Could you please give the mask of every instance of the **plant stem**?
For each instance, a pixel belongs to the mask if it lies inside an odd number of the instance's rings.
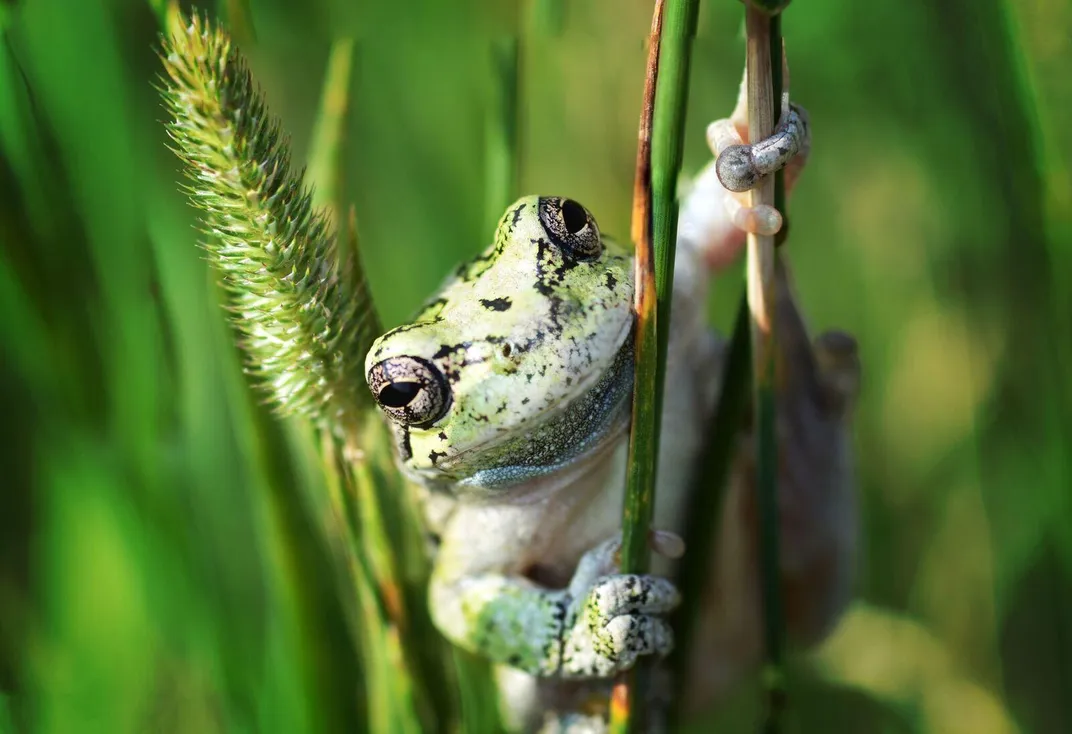
[[[759,521],[759,549],[762,583],[763,622],[766,658],[764,677],[768,708],[764,731],[774,734],[780,731],[784,699],[784,622],[781,603],[777,493],[777,458],[774,370],[775,353],[774,306],[775,295],[774,278],[775,260],[774,237],[749,234],[747,249],[747,293],[752,320],[753,400],[756,419],[756,480]],[[779,88],[781,84],[781,38],[779,15],[771,16],[749,4],[746,9],[746,59],[748,78],[749,140],[758,141],[772,134],[777,120],[776,103],[781,90],[772,90],[772,72],[777,69]],[[767,177],[751,193],[751,205],[777,205],[775,177]]]
[[[779,732],[781,710],[784,705],[782,685],[783,631],[778,566],[778,533],[776,494],[776,461],[774,437],[774,403],[769,360],[765,365],[753,357],[752,341],[756,323],[750,312],[749,293],[765,294],[762,285],[753,289],[751,285],[739,302],[734,330],[726,353],[717,409],[708,428],[704,458],[697,471],[685,534],[686,546],[695,560],[685,562],[681,567],[679,584],[684,602],[675,620],[677,643],[674,665],[676,680],[684,682],[688,673],[689,651],[709,569],[704,561],[709,555],[719,523],[725,489],[747,405],[745,397],[749,390],[749,362],[757,374],[767,378],[761,391],[757,378],[753,398],[755,412],[763,426],[756,434],[763,447],[757,453],[757,463],[763,468],[757,480],[760,511],[760,544],[767,666],[765,679],[770,713],[765,727],[768,732]],[[782,75],[780,16],[769,16],[769,69],[771,81],[771,105],[781,99]],[[787,223],[784,173],[780,169],[773,178],[773,202]],[[760,332],[759,336],[773,355],[773,331]],[[784,240],[787,230],[786,224],[774,239],[778,245]]]
[[[655,318],[657,304],[655,262],[651,239],[651,143],[663,19],[663,0],[656,0],[651,28],[642,107],[639,125],[631,233],[635,249],[634,258],[635,366],[627,485],[623,508],[621,566],[622,572],[642,572],[649,563],[648,536],[653,508],[654,476],[657,454],[658,422],[653,394],[657,378],[656,364],[658,349]],[[642,729],[645,716],[643,699],[636,697],[642,673],[635,669],[619,677],[613,689],[610,704],[609,730],[617,734]]]
[[[663,384],[664,380],[678,210],[676,184],[681,165],[685,113],[690,65],[691,41],[694,34],[697,0],[668,0],[664,16],[663,0],[655,1],[643,107],[640,124],[635,185],[632,233],[636,249],[634,307],[636,314],[634,396],[629,451],[628,477],[623,514],[622,571],[626,573],[646,573],[650,564],[649,535],[654,503]],[[645,700],[637,693],[648,688],[639,682],[647,675],[648,665],[641,663],[616,684],[611,703],[611,731],[643,730],[646,717]]]
[[[656,0],[649,50],[643,107],[638,138],[638,152],[634,195],[632,233],[634,244],[635,377],[629,450],[629,469],[623,518],[622,572],[645,572],[649,562],[648,534],[653,504],[654,480],[657,456],[659,423],[655,397],[658,375],[657,361],[658,349],[656,325],[657,307],[657,279],[652,237],[651,143],[663,17],[663,0]]]

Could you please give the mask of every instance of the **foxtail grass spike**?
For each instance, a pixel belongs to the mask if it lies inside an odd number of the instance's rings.
[[[375,317],[367,290],[357,287],[362,281],[360,264],[352,252],[340,262],[327,213],[312,209],[311,193],[291,166],[288,143],[239,54],[225,33],[197,15],[186,24],[171,24],[163,55],[166,76],[162,93],[171,118],[167,125],[175,153],[186,163],[187,194],[201,212],[204,246],[230,297],[230,317],[240,333],[250,375],[268,393],[282,413],[301,415],[336,428],[352,429],[368,399],[361,373],[364,354],[369,344],[365,322]]]

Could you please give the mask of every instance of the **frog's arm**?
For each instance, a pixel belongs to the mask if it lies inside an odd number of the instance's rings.
[[[434,569],[430,592],[431,613],[438,628],[454,643],[495,662],[506,664],[539,677],[604,678],[631,667],[639,655],[669,653],[673,638],[667,622],[659,616],[675,607],[680,597],[671,583],[658,577],[616,574],[617,538],[599,545],[583,557],[567,589],[545,589],[519,574],[488,568],[471,554],[472,537],[451,537],[449,528]],[[510,528],[504,528],[506,537],[510,537]],[[499,548],[502,557],[512,557]]]
[[[565,591],[554,592],[540,588],[523,578],[493,573],[455,576],[438,563],[430,590],[431,612],[436,625],[445,636],[457,645],[499,663],[505,663],[536,676],[550,676],[556,674],[561,666],[561,651],[566,617],[571,600]]]

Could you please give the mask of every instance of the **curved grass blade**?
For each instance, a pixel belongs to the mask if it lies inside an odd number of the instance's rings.
[[[639,138],[635,184],[632,234],[636,248],[634,309],[636,313],[634,394],[626,494],[623,513],[622,572],[646,573],[650,558],[648,540],[653,511],[663,387],[665,368],[678,209],[676,183],[681,166],[691,48],[698,4],[693,0],[670,0],[666,3],[655,1]],[[612,731],[643,731],[646,726],[645,700],[639,693],[650,688],[645,683],[650,664],[641,662],[615,685],[610,710]]]

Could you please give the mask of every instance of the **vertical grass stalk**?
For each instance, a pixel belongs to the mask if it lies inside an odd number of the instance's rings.
[[[492,87],[485,131],[486,176],[485,181],[486,206],[484,219],[492,229],[516,195],[519,157],[518,140],[518,100],[519,44],[516,35],[494,38],[491,43]]]
[[[773,236],[749,234],[747,248],[747,294],[751,316],[753,397],[756,431],[756,479],[765,655],[763,678],[767,701],[767,713],[763,731],[773,734],[780,732],[785,701],[784,686],[784,622],[780,587],[777,487],[776,403],[774,378],[775,344],[774,301],[775,242]],[[746,60],[748,81],[747,94],[750,141],[757,141],[771,135],[777,122],[776,100],[780,97],[782,54],[780,17],[750,4],[746,8]],[[784,182],[779,186],[775,180],[783,175],[780,171],[775,177],[766,177],[751,193],[751,206],[763,204],[784,207],[784,201],[776,202],[776,189],[781,187],[784,200]],[[775,68],[779,89],[773,90]]]
[[[696,0],[668,0],[655,2],[638,144],[632,234],[635,246],[635,373],[627,484],[623,515],[622,572],[645,573],[650,564],[649,534],[654,505],[662,398],[668,337],[678,209],[676,183],[681,166],[691,47],[698,5]],[[644,731],[647,711],[642,693],[649,666],[643,661],[616,684],[611,703],[611,731]]]
[[[423,565],[417,574],[408,574],[406,560],[423,554],[423,547],[414,548],[416,518],[408,511],[409,497],[401,481],[389,484],[384,475],[394,470],[380,417],[371,409],[362,416],[362,424],[357,432],[343,438],[321,431],[321,451],[324,455],[335,529],[349,529],[340,565],[350,574],[346,590],[357,609],[355,623],[366,669],[378,672],[363,678],[372,728],[387,726],[397,731],[421,731],[456,714],[449,693],[451,687],[431,684],[445,679],[447,647],[438,635],[429,639],[428,621],[423,598],[415,598],[413,587],[424,588],[428,569]],[[307,180],[313,187],[313,205],[326,212],[336,230],[338,267],[350,269],[353,297],[365,304],[366,319],[360,324],[362,343],[370,343],[382,330],[361,262],[355,211],[347,205],[345,172],[346,131],[350,108],[350,83],[354,60],[354,42],[349,39],[337,39],[332,45],[310,152]]]
[[[752,407],[757,419],[757,483],[766,665],[764,677],[768,714],[764,730],[778,733],[784,704],[784,627],[780,596],[780,575],[778,566],[777,467],[772,360],[774,350],[772,322],[765,318],[768,329],[759,328],[762,314],[769,313],[773,264],[773,246],[783,243],[788,227],[783,171],[778,171],[759,196],[782,212],[786,224],[771,243],[750,237],[749,249],[748,286],[740,301],[722,375],[719,404],[707,430],[705,455],[696,472],[696,480],[691,493],[685,539],[691,558],[682,564],[679,580],[683,603],[675,619],[677,646],[673,667],[677,681],[684,681],[688,671],[688,655],[709,571],[705,562],[715,541],[726,486],[742,425],[747,415],[747,394],[752,386]],[[769,104],[774,106],[782,91],[782,51],[780,11],[788,2],[755,2],[763,11],[749,7],[750,18],[748,51],[749,77],[759,82],[749,88],[749,121],[756,121],[756,91],[762,97],[763,85],[754,72],[766,47],[767,68],[758,72],[770,76]],[[759,300],[757,313],[750,307],[755,296]],[[757,127],[750,127],[750,139],[756,140]],[[767,41],[756,39],[755,33],[765,34]],[[775,118],[775,109],[769,109],[771,125]],[[764,137],[770,133],[771,127],[757,133]]]
[[[229,28],[232,35],[240,44],[256,43],[256,34],[252,16],[252,11],[250,0],[218,0],[218,13]]]
[[[623,504],[621,566],[622,572],[642,572],[648,567],[650,551],[647,543],[654,503],[654,478],[657,448],[658,419],[655,410],[654,389],[657,377],[656,291],[655,260],[651,235],[651,143],[663,19],[663,0],[656,0],[651,30],[639,127],[633,199],[631,235],[634,245],[634,278],[635,346],[634,385],[626,494]],[[613,734],[642,730],[646,716],[643,698],[637,695],[643,684],[642,662],[636,668],[619,677],[613,689],[610,703],[609,728]]]

